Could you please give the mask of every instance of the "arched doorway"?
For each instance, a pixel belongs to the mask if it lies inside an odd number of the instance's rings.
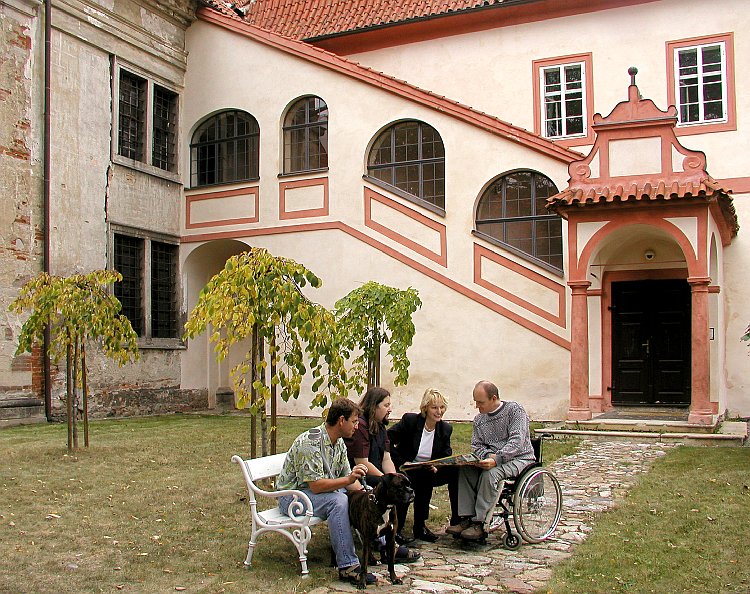
[[[209,334],[205,333],[189,342],[188,347],[182,354],[182,386],[186,388],[207,389],[208,407],[215,408],[218,393],[231,391],[232,382],[229,371],[238,361],[244,351],[241,345],[234,349],[224,361],[218,363],[209,341]],[[188,316],[196,304],[202,289],[212,277],[223,268],[227,260],[232,256],[247,250],[251,247],[240,241],[227,239],[208,242],[200,244],[183,244],[182,265],[185,308]]]

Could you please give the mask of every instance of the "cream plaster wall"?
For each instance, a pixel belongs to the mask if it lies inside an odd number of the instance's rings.
[[[357,54],[348,57],[363,64],[464,103],[533,131],[533,87],[532,64],[534,60],[586,53],[592,53],[594,90],[594,111],[607,115],[617,103],[627,99],[628,67],[638,67],[637,83],[642,95],[653,100],[660,109],[667,109],[667,67],[666,42],[734,31],[738,131],[684,137],[686,147],[706,151],[710,173],[717,178],[750,176],[750,167],[745,156],[750,149],[750,136],[744,114],[750,113],[750,84],[742,73],[750,69],[750,38],[742,33],[750,30],[750,14],[745,0],[661,0],[637,5],[460,35]],[[668,27],[677,20],[680,26]]]
[[[739,340],[750,323],[750,295],[748,291],[748,272],[750,268],[750,235],[741,229],[738,235],[724,251],[724,279],[721,286],[725,306],[723,312],[726,330],[726,376],[727,404],[730,415],[750,416],[750,343]],[[745,220],[745,229],[750,228],[750,194],[735,196],[735,207],[741,222]]]
[[[199,21],[188,32],[189,61],[183,110],[183,128],[192,132],[207,115],[229,108],[246,110],[259,121],[261,146],[259,222],[248,227],[261,229],[323,221],[342,222],[413,261],[553,332],[565,341],[568,331],[472,283],[475,239],[472,234],[475,201],[488,180],[516,168],[535,169],[549,176],[561,189],[567,181],[567,165],[380,89],[306,62]],[[482,377],[494,378],[510,397],[520,399],[537,418],[562,418],[568,405],[568,352],[563,348],[346,233],[334,230],[248,237],[246,243],[267,247],[274,253],[299,260],[323,278],[324,288],[315,292],[315,300],[328,306],[357,286],[371,279],[398,287],[417,287],[426,306],[416,316],[417,338],[409,354],[412,363],[410,384],[393,390],[397,412],[413,409],[425,387],[436,386],[464,403],[450,407],[451,418],[468,419],[475,415],[470,403],[471,386]],[[396,120],[413,118],[427,122],[441,134],[446,150],[446,217],[438,216],[363,180],[367,148],[380,129]],[[309,94],[319,95],[329,106],[329,216],[279,221],[280,124],[284,109],[294,98]],[[448,269],[364,225],[364,186],[447,227]],[[412,221],[402,225],[401,215],[386,212],[377,205],[374,219],[388,223],[394,231],[416,239],[426,239],[433,249],[433,231]],[[560,284],[562,279],[493,246],[484,246]],[[192,365],[184,364],[183,385],[200,385]],[[186,236],[223,231],[219,226],[182,230]],[[288,413],[310,414],[305,403],[283,405]],[[278,79],[278,72],[284,72],[284,85],[257,83]],[[190,92],[211,85],[212,93]],[[548,289],[537,290],[543,303]],[[283,181],[294,181],[298,176],[284,176]],[[253,57],[238,62],[238,54]],[[182,361],[193,357],[188,351]]]
[[[414,316],[417,332],[409,356],[412,362],[408,386],[394,387],[386,363],[383,367],[384,385],[393,391],[394,416],[415,410],[424,390],[431,386],[439,389],[451,399],[447,416],[452,419],[469,420],[475,415],[471,399],[472,386],[480,379],[490,379],[497,383],[506,398],[520,401],[535,419],[558,419],[564,417],[568,400],[568,366],[567,351],[507,320],[428,277],[415,274],[410,268],[396,263],[386,255],[337,230],[301,233],[293,239],[285,235],[248,238],[247,244],[268,248],[274,254],[295,259],[321,276],[324,283],[320,289],[305,291],[310,298],[330,308],[337,299],[368,280],[404,287],[411,286],[418,290],[424,306]],[[302,397],[298,400],[280,404],[279,414],[302,415],[317,415],[319,411],[310,411],[309,398]],[[198,386],[205,381],[204,370],[197,365],[183,364],[183,387]],[[196,346],[201,357],[208,355],[204,340],[192,340],[183,358],[192,360]],[[210,254],[213,244],[193,248],[196,253]],[[301,393],[310,395],[308,378]],[[339,263],[334,271],[331,262]]]

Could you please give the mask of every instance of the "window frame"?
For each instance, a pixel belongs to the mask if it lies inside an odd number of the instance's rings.
[[[565,245],[561,217],[553,213],[541,214],[536,213],[536,206],[535,185],[532,178],[532,195],[530,200],[534,213],[530,215],[508,216],[479,220],[478,218],[481,205],[491,188],[509,176],[522,173],[527,173],[533,176],[542,176],[550,181],[557,192],[557,186],[551,178],[538,171],[530,169],[516,169],[498,175],[485,185],[476,201],[473,215],[474,225],[473,234],[492,244],[511,252],[559,276],[564,276],[565,254]],[[504,241],[480,229],[479,224],[495,223],[503,225],[508,222],[520,222],[527,221],[532,222],[532,244],[534,253],[530,253],[522,249]],[[561,264],[559,268],[553,264],[536,256],[536,222],[560,220],[560,252]],[[506,196],[501,196],[501,208],[505,211]]]
[[[181,182],[180,165],[180,132],[179,121],[182,97],[176,86],[114,56],[111,60],[112,64],[112,116],[111,161],[116,164],[140,171],[144,173],[176,182]],[[145,83],[143,125],[142,137],[143,149],[140,158],[133,158],[120,154],[120,86],[123,71]],[[171,94],[174,100],[174,109],[171,120],[174,125],[173,137],[172,169],[163,169],[153,164],[154,160],[154,146],[155,128],[154,107],[157,87]]]
[[[566,147],[579,146],[593,144],[594,134],[592,126],[594,110],[593,88],[593,61],[592,52],[534,60],[532,67],[534,118],[534,132],[538,135]],[[562,71],[565,67],[581,64],[583,70],[581,79],[582,87],[583,133],[551,137],[546,135],[544,76],[545,71],[554,68],[558,68]]]
[[[282,169],[280,176],[288,176],[325,171],[329,169],[328,151],[329,127],[329,109],[327,104],[321,97],[314,95],[306,95],[293,100],[285,112],[282,121],[282,155],[281,159]],[[293,155],[289,154],[287,139],[291,132],[303,130],[305,138],[302,145],[304,153],[303,157],[304,165],[301,169],[293,169],[287,164],[293,162]],[[317,127],[325,127],[325,142],[318,141],[319,145],[323,147],[325,156],[325,165],[310,167],[310,150],[312,142],[310,138],[310,130]],[[309,119],[310,109],[309,100],[318,100],[325,108],[326,116],[323,124],[323,119],[312,123]],[[296,106],[305,101],[305,122],[301,124],[287,124],[288,120],[298,108]]]
[[[184,324],[184,314],[181,310],[181,297],[179,251],[180,242],[178,237],[136,228],[114,224],[110,224],[109,239],[109,253],[108,264],[110,269],[117,270],[115,266],[115,236],[118,235],[142,241],[141,263],[139,268],[141,295],[140,311],[143,323],[143,329],[137,340],[138,348],[184,348],[181,329]],[[154,284],[153,273],[153,252],[152,248],[154,243],[170,245],[175,247],[174,262],[174,276],[171,281],[175,287],[173,295],[175,335],[171,337],[155,337],[153,332],[154,304],[152,294]],[[115,286],[111,290],[115,295]]]
[[[736,99],[734,49],[733,32],[711,35],[666,42],[667,87],[667,98],[669,106],[674,106],[677,110],[677,123],[675,130],[676,136],[719,132],[736,130]],[[725,117],[721,120],[706,120],[698,122],[680,122],[678,55],[680,51],[694,48],[698,49],[712,45],[721,45],[723,49],[723,94],[725,110]]]
[[[260,180],[260,125],[256,117],[247,111],[236,108],[219,110],[202,119],[192,132],[189,147],[189,189],[207,188],[226,185],[252,183]],[[193,168],[197,161],[193,159],[193,154],[200,146],[213,146],[230,142],[235,142],[246,137],[249,143],[248,148],[248,177],[209,183],[196,183],[198,172]],[[195,137],[205,125],[224,114],[239,113],[246,115],[255,123],[256,131],[240,136],[227,137],[218,141],[199,143],[195,141]],[[253,143],[255,147],[255,155],[252,151]],[[254,156],[255,162],[251,162]]]
[[[414,119],[404,119],[389,124],[380,129],[369,144],[366,156],[366,172],[363,177],[369,182],[410,201],[441,216],[445,216],[446,185],[445,146],[442,137],[436,128],[420,120]],[[395,185],[375,177],[371,172],[375,170],[382,170],[391,169],[395,178],[396,167],[417,166],[419,170],[419,179],[420,195],[416,195],[402,189]],[[414,123],[418,124],[418,159],[395,161],[397,146],[394,141],[397,128],[401,125]],[[441,206],[425,199],[423,195],[424,181],[424,165],[440,164],[443,166],[442,191],[443,205]],[[442,147],[442,157],[423,158],[423,126],[432,129],[439,140]],[[391,136],[391,162],[372,166],[370,162],[377,143],[388,132]]]

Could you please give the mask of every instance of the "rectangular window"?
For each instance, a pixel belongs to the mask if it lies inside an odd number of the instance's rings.
[[[541,136],[557,140],[564,146],[577,146],[593,143],[593,134],[590,120],[593,110],[592,81],[592,54],[581,54],[533,61],[534,79],[534,131]]]
[[[736,130],[733,50],[733,34],[724,34],[667,43],[668,71],[668,102],[677,108],[678,117],[677,134],[690,134],[732,130]]]
[[[724,43],[717,43],[680,49],[675,52],[675,69],[677,73],[679,122],[683,124],[726,121],[726,92],[724,88],[726,77],[726,68]]]
[[[178,244],[164,241],[144,233],[136,232],[129,234],[117,231],[113,237],[113,268],[122,274],[124,280],[114,285],[114,294],[122,304],[122,312],[130,321],[133,328],[141,339],[179,339],[178,288]]]
[[[179,94],[114,61],[114,69],[117,74],[114,78],[115,114],[114,121],[117,127],[115,136],[116,142],[114,147],[115,161],[147,172],[176,179],[178,171],[177,164],[177,130]]]
[[[578,63],[543,68],[543,107],[544,135],[549,138],[565,137],[584,134],[585,125],[584,118],[584,63]]]

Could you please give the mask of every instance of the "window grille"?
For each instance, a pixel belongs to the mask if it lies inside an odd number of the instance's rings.
[[[232,110],[217,114],[202,124],[195,132],[191,146],[191,187],[197,187],[216,184],[255,180],[259,179],[259,139],[260,133],[258,123],[252,115],[241,111]]]
[[[398,189],[410,197],[414,197],[444,211],[445,207],[445,156],[443,142],[438,132],[427,124],[416,121],[406,121],[392,125],[380,134],[372,145],[368,160],[368,175],[375,179]]]
[[[284,173],[292,173],[320,169],[328,167],[328,109],[326,103],[318,97],[306,97],[294,103],[287,114],[283,128],[284,142]]]
[[[162,87],[154,85],[153,137],[152,164],[161,169],[172,172],[176,171],[175,161],[176,153],[175,149],[177,121],[177,94]]]
[[[546,199],[559,192],[553,182],[544,175],[530,171],[518,171],[503,176],[493,181],[484,192],[478,203],[475,230],[522,255],[531,257],[544,263],[557,271],[562,271],[563,266],[562,249],[562,223],[560,217],[554,214],[549,214],[546,208]]]
[[[122,305],[121,313],[129,319],[134,330],[139,336],[143,336],[143,301],[142,272],[144,264],[144,241],[138,238],[115,234],[114,239],[114,267],[123,277],[122,281],[114,284],[114,294]]]
[[[120,74],[119,95],[119,113],[118,154],[137,161],[142,161],[144,156],[146,112],[146,100],[147,80],[123,70]]]
[[[177,249],[175,245],[151,241],[151,335],[155,338],[173,338],[177,336]]]

